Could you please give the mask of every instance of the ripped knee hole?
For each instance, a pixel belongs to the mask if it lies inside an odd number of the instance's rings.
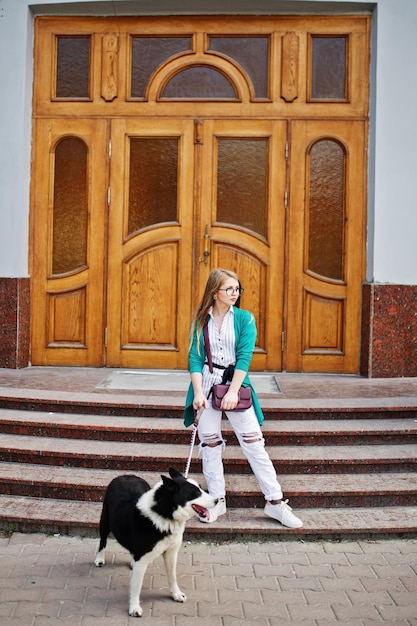
[[[217,435],[215,434],[211,434],[213,435],[203,435],[202,438],[203,440],[201,444],[201,447],[215,447],[223,444],[223,440]]]
[[[257,433],[244,433],[243,435],[242,433],[242,438],[243,442],[250,444],[251,443],[256,443],[262,441],[262,437]]]

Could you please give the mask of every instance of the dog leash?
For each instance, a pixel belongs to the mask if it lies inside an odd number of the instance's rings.
[[[193,428],[191,436],[190,447],[188,456],[184,472],[184,477],[187,478],[189,472],[195,441],[198,428],[196,424],[193,424]],[[204,406],[197,411],[196,416],[197,420],[199,418],[204,409]]]
[[[190,448],[184,472],[184,477],[187,478],[188,476],[189,470],[190,468],[193,451],[197,430],[197,426],[193,425],[193,428],[191,436]]]

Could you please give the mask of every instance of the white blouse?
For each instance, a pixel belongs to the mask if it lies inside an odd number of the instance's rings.
[[[209,311],[210,318],[208,324],[208,333],[213,364],[218,364],[225,368],[231,364],[235,364],[236,360],[235,349],[234,312],[233,307],[230,307],[223,320],[220,331],[217,326],[212,315],[212,307]],[[224,370],[213,367],[213,377],[210,373],[208,365],[204,365],[203,372],[203,391],[206,397],[209,392],[212,385],[217,384],[221,382]]]

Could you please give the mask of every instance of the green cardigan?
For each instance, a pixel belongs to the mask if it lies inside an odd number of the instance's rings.
[[[248,372],[255,344],[257,332],[255,319],[253,315],[248,311],[237,308],[234,308],[234,325],[236,345],[236,368]],[[202,373],[206,354],[205,356],[203,333],[200,334],[199,343],[199,350],[197,350],[197,333],[195,330],[189,354],[189,368],[190,374],[197,372]],[[185,426],[189,426],[193,424],[194,420],[194,410],[192,404],[194,397],[194,392],[191,382],[187,393],[184,411],[184,422]],[[247,373],[242,386],[251,388],[252,394],[253,405],[259,424],[263,423],[264,417],[255,391]]]

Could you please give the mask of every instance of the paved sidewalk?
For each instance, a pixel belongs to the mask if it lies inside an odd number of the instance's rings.
[[[8,537],[0,536],[0,622],[2,626],[42,626],[60,624],[71,626],[123,626],[142,623],[167,626],[191,626],[203,623],[207,626],[228,626],[246,624],[265,626],[279,626],[283,624],[324,626],[335,622],[352,625],[393,624],[397,626],[417,625],[417,539],[402,539],[347,541],[304,541],[256,542],[217,544],[201,542],[184,542],[180,555],[178,569],[179,585],[189,598],[185,604],[176,603],[169,597],[162,558],[157,559],[146,574],[142,596],[143,615],[141,621],[127,616],[127,601],[129,577],[129,556],[114,540],[110,540],[107,551],[107,564],[102,568],[96,568],[93,563],[98,541],[90,538],[15,533]]]

